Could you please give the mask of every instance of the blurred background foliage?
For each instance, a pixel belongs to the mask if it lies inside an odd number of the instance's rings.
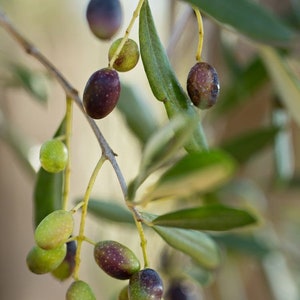
[[[189,299],[222,300],[236,299],[241,300],[300,300],[300,213],[299,192],[300,144],[299,133],[300,111],[300,5],[298,0],[225,1],[188,1],[202,7],[204,14],[204,40],[203,59],[217,68],[221,84],[221,93],[217,106],[201,115],[209,146],[222,148],[234,157],[240,166],[233,180],[216,191],[202,195],[203,201],[239,205],[255,211],[261,218],[259,225],[253,228],[213,236],[220,246],[222,254],[222,265],[217,271],[209,272],[196,266],[187,258],[163,245],[160,239],[149,233],[148,240],[150,253],[170,287],[174,286],[189,294]],[[64,115],[65,94],[42,66],[26,55],[2,29],[0,35],[0,164],[1,168],[0,181],[1,199],[0,203],[1,263],[0,299],[63,299],[68,283],[56,284],[50,276],[38,277],[28,272],[25,263],[25,257],[32,244],[33,191],[38,167],[37,150],[41,143],[52,136]],[[16,0],[1,0],[0,5],[21,32],[46,55],[82,94],[87,79],[94,70],[107,65],[107,53],[110,43],[100,43],[89,32],[85,19],[86,1],[58,1]],[[120,75],[123,87],[119,110],[98,123],[118,157],[123,173],[128,181],[137,173],[141,151],[146,141],[166,120],[164,109],[153,97],[141,63],[130,73]],[[186,3],[179,1],[159,1],[151,0],[151,4],[158,32],[180,82],[184,87],[188,71],[194,63],[198,37],[196,19]],[[72,146],[72,180],[71,195],[74,201],[82,196],[89,177],[99,155],[97,143],[80,112],[75,109]],[[108,205],[98,211],[97,201],[91,201],[93,215],[89,220],[89,233],[93,239],[107,238],[130,242],[132,248],[139,248],[137,237],[130,225],[122,227],[122,234],[111,212],[117,209]],[[92,259],[87,259],[82,271],[100,299],[115,299],[116,287],[107,288],[107,278],[97,270]],[[99,177],[94,193],[96,199],[121,199],[121,193],[112,170],[106,165]],[[124,16],[124,28],[118,33],[121,37],[137,2],[123,0]],[[166,209],[169,204],[150,204],[151,211]],[[119,211],[121,221],[130,222],[126,211]],[[108,214],[112,216],[108,222],[97,219]],[[131,37],[138,40],[137,23]],[[92,257],[90,249],[86,249],[86,257]],[[124,100],[132,102],[130,111]],[[142,118],[145,126],[136,126]],[[256,10],[251,10],[253,2],[257,3]],[[176,277],[184,271],[184,279]],[[175,299],[170,292],[166,299]]]

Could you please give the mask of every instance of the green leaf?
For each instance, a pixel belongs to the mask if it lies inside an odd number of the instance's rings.
[[[181,229],[175,228],[167,228],[159,226],[154,226],[150,228],[152,228],[172,247],[186,254],[192,258],[200,265],[205,268],[210,269],[214,269],[218,267],[220,263],[220,255],[219,250],[215,242],[206,234],[198,231]]]
[[[127,85],[122,85],[121,91],[120,98],[118,102],[117,107],[124,117],[127,123],[128,127],[131,131],[139,140],[144,145],[150,137],[158,128],[158,122],[152,109],[139,93],[138,94],[135,87],[134,89]]]
[[[250,99],[253,94],[260,87],[266,82],[268,78],[266,70],[263,63],[261,59],[257,57],[253,60],[237,73],[231,81],[231,84],[221,92],[219,101],[214,112],[219,115],[223,114],[235,108],[248,99]]]
[[[152,16],[148,1],[145,1],[140,12],[139,34],[141,55],[145,71],[151,88],[154,95],[158,100],[163,102],[170,118],[176,115],[185,113],[193,118],[198,117],[198,113],[185,92],[179,83],[171,66],[165,51],[158,36]],[[207,148],[205,137],[200,122],[199,122],[194,134],[194,138],[186,146],[187,151],[199,151]]]
[[[244,253],[253,255],[260,258],[264,258],[267,255],[272,251],[272,249],[265,240],[259,239],[252,235],[248,235],[228,234],[227,233],[223,235],[217,235],[212,238],[224,247],[225,245],[227,249],[235,251],[239,253],[243,252]]]
[[[11,66],[13,74],[15,78],[12,84],[21,86],[32,96],[37,100],[42,103],[46,103],[48,95],[47,92],[47,88],[45,79],[42,75],[37,72],[35,72],[24,66],[17,64],[12,64]]]
[[[16,156],[19,161],[25,168],[29,175],[36,177],[36,172],[33,166],[30,161],[30,152],[31,146],[27,137],[15,126],[7,119],[5,117],[0,109],[0,138],[9,146]]]
[[[269,144],[273,142],[276,136],[280,130],[278,127],[270,127],[266,128],[261,128],[250,131],[247,132],[226,142],[220,147],[230,154],[240,163],[244,163],[250,159],[256,154]]]
[[[201,192],[208,191],[223,184],[232,176],[235,169],[235,162],[226,153],[219,150],[213,150],[209,152],[193,153],[185,156],[165,172],[161,176],[157,182],[151,187],[145,195],[143,201],[149,201],[169,197],[186,197]]]
[[[204,206],[193,208],[185,209],[173,212],[160,216],[153,220],[154,225],[182,228],[200,230],[221,231],[228,230],[253,224],[257,222],[256,218],[251,214],[243,210],[225,206],[220,204],[212,204]]]
[[[103,218],[112,221],[120,223],[127,223],[134,224],[134,220],[132,214],[126,209],[119,205],[114,203],[111,201],[103,201],[96,199],[90,199],[88,205],[88,212],[99,218]]]
[[[264,7],[258,4],[255,1],[247,0],[183,0],[196,6],[208,15],[223,25],[232,27],[241,33],[255,40],[265,43],[278,44],[286,46],[289,41],[291,44],[296,35],[292,29],[283,23],[279,18]]]
[[[145,146],[142,156],[138,176],[129,184],[129,193],[128,191],[129,199],[133,200],[136,191],[139,187],[149,175],[171,161],[178,152],[190,138],[192,136],[197,120],[188,118],[184,115],[178,115],[153,135],[148,141]]]
[[[35,226],[37,226],[43,218],[53,211],[62,208],[63,179],[63,172],[55,173],[49,173],[42,168],[39,169],[37,176],[34,191],[34,216]],[[54,136],[55,137],[65,134],[65,120],[64,118],[59,128],[56,132]]]
[[[283,57],[280,56],[277,51],[269,47],[263,46],[265,47],[259,47],[259,51],[269,73],[273,83],[274,87],[283,103],[297,124],[300,125],[300,81],[298,77],[292,71],[287,65],[284,61]]]
[[[190,138],[194,130],[195,126],[195,118],[194,120],[183,115],[178,115],[153,135],[150,139],[145,146],[142,156],[140,169],[140,173],[144,173],[148,175],[159,168],[172,159],[178,152]]]

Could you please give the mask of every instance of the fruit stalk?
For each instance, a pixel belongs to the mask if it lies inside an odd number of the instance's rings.
[[[142,249],[143,258],[144,262],[144,268],[146,268],[150,265],[149,264],[146,247],[147,245],[147,241],[144,233],[144,229],[143,229],[141,221],[139,221],[134,213],[133,214],[133,215],[135,222],[140,238],[140,245]]]
[[[129,36],[134,23],[138,17],[140,13],[141,8],[145,0],[139,0],[139,2],[135,10],[134,9],[133,15],[127,28],[125,32],[125,34],[120,43],[114,54],[109,62],[109,68],[113,68],[113,66],[124,45],[128,39]]]
[[[79,278],[78,276],[79,272],[80,264],[81,259],[80,259],[82,243],[86,239],[84,235],[85,225],[87,213],[88,203],[92,189],[94,185],[95,181],[100,170],[106,160],[106,157],[102,155],[97,164],[91,176],[84,196],[82,210],[80,224],[79,233],[77,237],[77,249],[75,259],[75,266],[73,278],[76,280],[80,279]]]
[[[65,139],[65,143],[68,150],[68,159],[66,167],[64,173],[64,180],[63,201],[63,210],[67,210],[69,196],[70,188],[70,181],[71,169],[70,165],[71,161],[70,159],[71,149],[71,136],[72,126],[73,106],[73,102],[71,98],[67,96],[66,99],[66,124]]]
[[[203,45],[204,33],[203,27],[203,23],[201,13],[199,9],[197,7],[193,6],[193,9],[195,13],[197,19],[198,27],[199,38],[198,43],[196,55],[196,61],[199,62],[201,61],[201,57]]]

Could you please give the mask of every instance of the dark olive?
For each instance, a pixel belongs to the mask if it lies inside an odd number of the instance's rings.
[[[187,82],[187,90],[190,98],[194,105],[202,109],[206,109],[212,107],[216,103],[219,93],[220,88],[219,83],[218,75],[214,67],[209,64],[205,62],[199,62],[192,67],[188,75]]]
[[[173,279],[170,284],[167,291],[165,296],[165,300],[198,300],[201,294],[201,292],[198,287],[197,284],[188,279],[185,279],[181,278],[179,279]]]
[[[109,241],[102,241],[97,243],[94,248],[94,257],[96,262],[101,269],[109,275],[115,278],[123,280],[124,279],[129,279],[131,275],[138,271],[140,269],[140,265],[139,261],[135,255],[130,249],[123,245],[115,241],[107,240]]]
[[[121,5],[119,0],[90,0],[90,1],[87,7],[86,16],[89,26],[91,30],[95,36],[102,40],[110,40],[119,29],[121,25],[123,17],[122,16],[122,12]]]
[[[52,270],[52,275],[59,280],[63,281],[64,280],[68,279],[72,274],[75,268],[75,259],[77,246],[75,241],[71,241],[66,243],[67,247],[67,253],[62,263],[53,271]]]
[[[109,114],[113,110],[117,103],[119,98],[121,89],[120,82],[118,74],[115,70],[109,68],[105,68],[99,70],[92,74],[87,83],[83,95],[83,103],[85,110],[90,117],[95,119],[99,119],[103,118]]]
[[[130,300],[158,300],[162,299],[163,291],[163,284],[161,279],[159,275],[154,269],[146,268],[132,275],[129,282],[129,287],[128,291]]]

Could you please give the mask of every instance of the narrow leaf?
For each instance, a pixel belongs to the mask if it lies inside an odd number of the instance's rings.
[[[42,75],[38,73],[33,71],[26,67],[18,64],[12,64],[11,67],[14,77],[14,81],[11,83],[22,87],[32,96],[37,100],[42,103],[46,103],[48,95],[47,94],[47,88],[45,79]]]
[[[193,153],[185,156],[165,172],[161,176],[157,182],[152,186],[144,197],[144,201],[148,201],[168,197],[186,197],[201,192],[208,191],[223,184],[232,176],[235,169],[235,162],[224,152],[217,150],[213,150],[209,152]]]
[[[259,239],[252,235],[245,235],[231,234],[227,233],[223,235],[217,235],[213,237],[213,239],[223,246],[226,246],[226,248],[237,252],[240,253],[242,252],[253,255],[259,258],[263,258],[270,253],[272,248],[269,246],[267,241],[260,239]]]
[[[220,263],[220,255],[219,250],[215,242],[206,234],[198,231],[181,229],[175,228],[169,228],[158,226],[153,226],[152,228],[172,247],[186,254],[192,258],[200,265],[205,268],[210,269],[214,269],[218,267]]]
[[[223,25],[232,27],[241,33],[255,40],[266,43],[285,45],[289,42],[291,44],[296,35],[291,28],[286,25],[275,15],[261,5],[257,4],[255,1],[247,0],[183,0],[198,7],[204,12],[216,20]]]
[[[143,151],[138,175],[130,184],[128,190],[129,199],[133,199],[136,191],[149,175],[163,166],[173,159],[183,147],[185,143],[189,140],[193,133],[197,120],[188,118],[184,115],[178,115],[172,119],[163,127],[158,130],[148,141],[145,146]]]
[[[259,48],[260,53],[273,82],[274,87],[286,107],[295,121],[300,125],[300,82],[296,75],[292,73],[292,70],[288,68],[283,59],[276,50],[266,46]]]
[[[194,120],[183,115],[179,115],[174,118],[168,123],[154,134],[145,146],[142,157],[141,162],[140,172],[148,174],[159,168],[175,156],[178,152],[190,138],[195,127],[195,120]]]
[[[260,58],[256,58],[243,68],[236,73],[231,81],[231,84],[222,91],[218,105],[216,105],[216,110],[214,110],[214,113],[221,115],[237,107],[247,100],[252,98],[251,97],[268,79],[267,72],[261,59]]]
[[[141,55],[145,71],[154,96],[159,100],[163,102],[170,118],[176,115],[185,113],[193,118],[198,115],[198,114],[195,108],[179,83],[171,66],[165,51],[158,36],[152,16],[148,1],[145,1],[140,12],[139,34]],[[205,138],[200,121],[194,133],[194,137],[186,147],[187,151],[197,151],[208,148],[207,147]]]
[[[273,142],[280,129],[276,127],[271,127],[267,128],[261,128],[253,130],[227,141],[220,147],[230,154],[240,163],[244,163],[250,159],[265,147]]]
[[[111,201],[103,201],[96,199],[90,199],[88,205],[88,212],[99,218],[103,218],[108,220],[120,223],[127,223],[134,224],[134,221],[131,213],[126,209],[119,205],[114,203]]]
[[[253,224],[257,221],[255,217],[251,214],[246,211],[218,204],[213,204],[200,207],[181,210],[162,215],[153,220],[154,225],[182,228],[200,230],[221,231],[228,230]]]
[[[143,145],[158,128],[158,122],[152,109],[148,104],[136,90],[127,85],[122,85],[121,93],[120,98],[118,102],[117,107],[122,114],[125,119],[127,123],[128,127],[131,131],[138,139]]]
[[[37,176],[34,191],[34,216],[35,226],[37,226],[43,218],[53,211],[62,208],[62,200],[63,178],[63,172],[55,173],[49,173],[42,168],[39,169]],[[65,118],[61,124],[54,137],[59,136],[65,133]]]

